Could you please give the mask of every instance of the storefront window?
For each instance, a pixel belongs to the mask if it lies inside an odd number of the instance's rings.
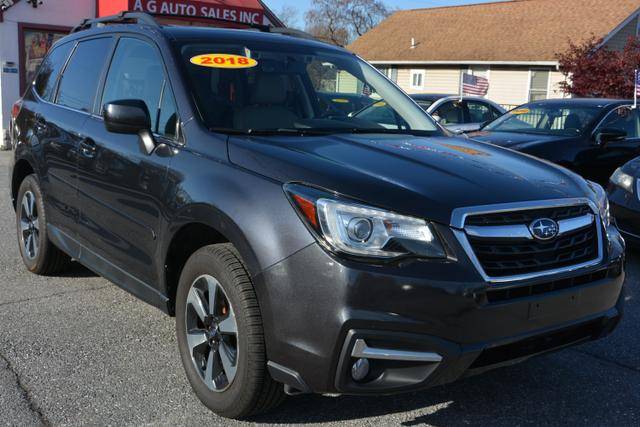
[[[33,81],[40,65],[47,53],[55,42],[66,35],[67,33],[63,31],[35,28],[23,28],[21,35],[24,49],[24,53],[21,66],[22,78],[22,84],[21,93],[28,84]]]

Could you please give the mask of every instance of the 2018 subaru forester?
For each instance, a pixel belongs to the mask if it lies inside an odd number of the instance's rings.
[[[84,23],[54,46],[21,101],[15,105],[12,130],[15,153],[10,182],[21,254],[27,268],[37,274],[56,274],[73,259],[176,318],[177,339],[186,374],[201,402],[219,414],[238,419],[276,406],[287,393],[387,394],[425,388],[610,333],[622,314],[624,242],[609,221],[607,198],[600,187],[554,165],[495,146],[449,137],[403,92],[371,66],[343,49],[268,29],[262,31],[163,27],[144,14],[126,14]],[[333,107],[345,92],[368,97],[372,108],[350,113]]]

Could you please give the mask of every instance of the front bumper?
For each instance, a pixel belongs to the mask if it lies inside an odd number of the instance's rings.
[[[260,274],[255,280],[264,322],[270,371],[275,378],[296,390],[307,392],[358,394],[385,394],[415,390],[453,381],[464,376],[525,359],[531,356],[608,334],[616,327],[622,312],[624,246],[615,228],[611,228],[605,258],[598,266],[562,275],[501,286],[487,285],[459,246],[451,248],[460,258],[454,261],[432,262],[414,261],[395,266],[365,265],[334,258],[315,243]],[[351,372],[352,365],[359,357],[362,343],[375,351],[395,355],[399,353],[438,355],[442,359],[408,360],[368,357],[370,371],[362,381],[354,381]],[[439,230],[449,242],[455,242],[450,230]]]

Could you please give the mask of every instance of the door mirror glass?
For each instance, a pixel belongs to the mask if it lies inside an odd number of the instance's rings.
[[[109,132],[125,134],[137,134],[142,131],[151,131],[151,121],[149,112],[145,102],[141,100],[119,100],[108,103],[104,106],[103,115],[105,126]]]
[[[614,142],[624,141],[627,137],[627,132],[619,129],[609,128],[604,128],[599,131],[596,136],[596,141],[598,145],[603,146],[609,143]]]

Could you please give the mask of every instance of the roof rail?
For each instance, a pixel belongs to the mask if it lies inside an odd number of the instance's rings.
[[[97,28],[112,24],[118,23],[122,24],[131,23],[145,24],[151,26],[158,27],[160,26],[156,20],[149,14],[137,12],[129,12],[123,11],[116,15],[92,19],[85,19],[78,25],[72,29],[71,33],[93,28]]]
[[[161,26],[152,15],[141,12],[129,12],[125,11],[115,15],[93,19],[86,19],[77,26],[73,28],[72,33],[93,28],[97,28],[116,23],[123,24],[131,23],[144,24],[156,27]],[[220,18],[207,18],[208,21],[213,21],[245,26],[254,29],[265,32],[312,40],[317,40],[314,36],[303,31],[290,28],[242,22]],[[170,15],[158,14],[157,16],[180,18],[193,18],[192,16],[184,15]]]

